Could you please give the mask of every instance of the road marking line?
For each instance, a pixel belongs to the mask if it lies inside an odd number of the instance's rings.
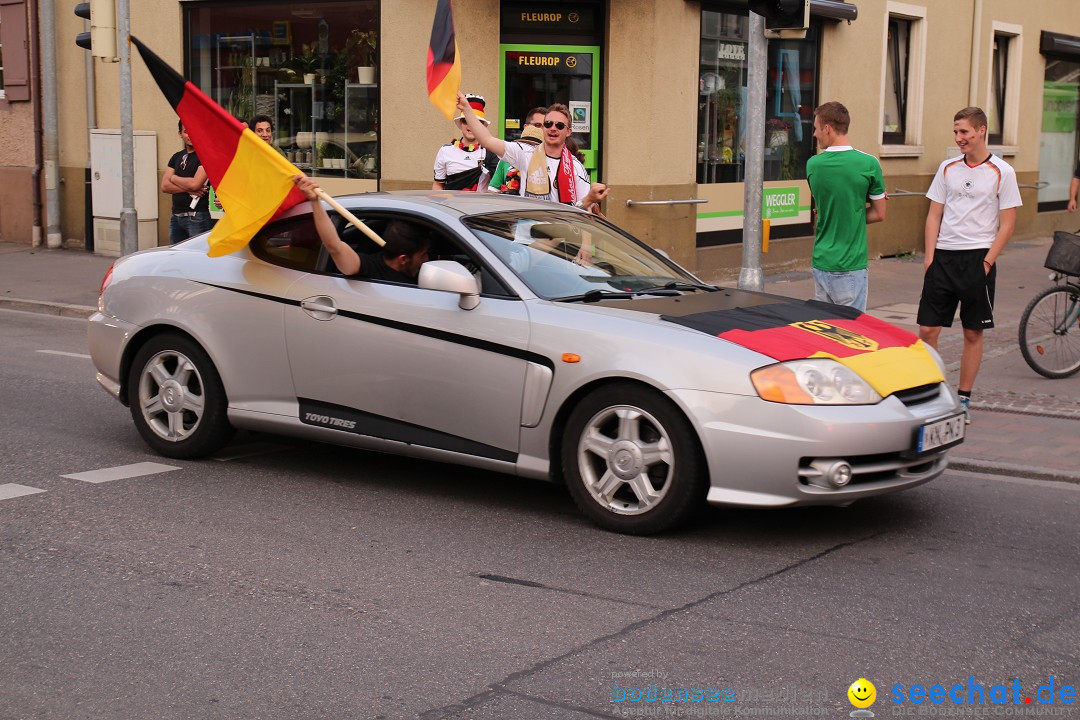
[[[90,359],[91,359],[91,356],[87,354],[74,353],[62,351],[50,350],[36,350],[40,353],[57,355]]]
[[[10,499],[22,496],[46,492],[45,490],[13,483],[0,484],[0,500]]]
[[[60,477],[93,483],[100,483],[154,474],[181,469],[180,467],[150,462],[142,462],[133,464],[79,473],[63,475]]]

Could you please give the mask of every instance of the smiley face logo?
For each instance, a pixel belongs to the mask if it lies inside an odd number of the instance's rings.
[[[848,698],[852,705],[857,708],[864,709],[873,704],[876,699],[876,688],[872,683],[864,678],[861,678],[850,685],[848,692]]]

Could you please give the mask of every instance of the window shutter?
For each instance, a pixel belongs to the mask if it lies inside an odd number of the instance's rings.
[[[3,48],[3,87],[7,101],[25,101],[30,99],[30,80],[28,30],[26,0],[0,0],[0,42]]]

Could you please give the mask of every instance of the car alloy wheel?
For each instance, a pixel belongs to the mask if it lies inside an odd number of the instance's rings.
[[[563,441],[563,463],[568,485],[579,507],[602,526],[616,531],[637,534],[658,532],[681,522],[700,501],[704,490],[699,447],[691,426],[679,409],[656,391],[635,385],[621,383],[602,388],[587,397],[571,414]]]
[[[128,394],[133,418],[140,433],[151,447],[164,456],[179,458],[192,458],[210,454],[226,444],[231,438],[233,430],[226,417],[227,402],[220,378],[208,356],[196,343],[182,336],[167,334],[154,337],[138,351],[129,376]]]

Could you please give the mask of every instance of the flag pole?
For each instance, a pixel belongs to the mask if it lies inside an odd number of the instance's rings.
[[[315,191],[319,198],[326,202],[343,217],[360,230],[368,237],[380,246],[385,246],[385,241],[365,224],[346,209],[332,197],[320,188],[316,188]]]

